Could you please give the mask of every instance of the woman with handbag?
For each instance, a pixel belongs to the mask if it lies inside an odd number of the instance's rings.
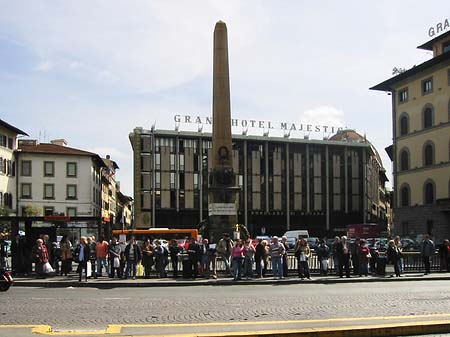
[[[144,243],[142,247],[142,264],[144,268],[144,276],[146,279],[150,278],[151,274],[151,269],[154,264],[154,251],[153,246],[149,238]]]

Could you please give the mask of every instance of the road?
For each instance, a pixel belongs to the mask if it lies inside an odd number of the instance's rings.
[[[331,326],[380,323],[389,320],[404,322],[416,322],[422,320],[450,320],[450,295],[448,281],[431,281],[411,282],[328,284],[260,285],[206,286],[186,287],[120,288],[103,290],[92,288],[36,288],[14,287],[6,293],[0,293],[1,304],[0,311],[0,336],[5,326],[20,325],[50,325],[54,331],[79,330],[105,330],[108,325],[125,325],[130,330],[137,324],[135,334],[164,333],[175,333],[203,331],[204,323],[210,323],[216,331],[223,331],[224,327],[235,325],[235,329],[265,329],[309,327],[316,325]],[[167,324],[151,330],[151,324]],[[188,323],[193,326],[179,325]]]

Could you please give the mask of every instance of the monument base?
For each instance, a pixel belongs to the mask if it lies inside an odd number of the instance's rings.
[[[224,233],[228,233],[232,239],[233,237],[233,233],[235,230],[235,226],[237,223],[237,215],[211,215],[208,219],[208,230],[209,234],[210,242],[214,243],[218,243],[221,238],[222,238]]]

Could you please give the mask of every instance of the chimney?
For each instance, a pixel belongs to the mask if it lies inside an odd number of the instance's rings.
[[[18,142],[18,147],[20,148],[22,146],[36,146],[38,145],[38,141],[34,139],[19,139]]]
[[[51,140],[50,143],[54,145],[63,146],[67,146],[68,143],[67,142],[65,139],[53,139],[55,140]]]

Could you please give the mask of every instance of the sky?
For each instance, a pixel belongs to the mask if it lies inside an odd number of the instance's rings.
[[[52,139],[65,138],[69,146],[97,153],[104,157],[108,154],[120,167],[117,176],[124,194],[133,195],[133,175],[132,150],[128,137],[135,127],[169,129],[175,129],[174,114],[210,117],[212,106],[212,58],[214,24],[221,19],[228,25],[228,36],[232,118],[342,126],[354,129],[371,141],[381,155],[385,169],[391,173],[391,164],[383,149],[392,143],[391,98],[386,93],[368,90],[372,86],[390,78],[394,67],[408,69],[431,58],[431,52],[415,49],[421,44],[431,39],[428,35],[429,28],[448,19],[449,0],[433,1],[313,1],[291,0],[278,1],[246,0],[211,1],[93,0],[42,0],[38,1],[0,0],[0,118],[28,133],[31,138],[46,142]],[[248,129],[248,134],[263,135],[264,129]],[[290,133],[291,138],[303,138],[305,133],[299,131]],[[330,134],[315,133],[310,138],[330,137]],[[192,126],[180,124],[179,130],[190,130]],[[241,133],[242,129],[236,128],[232,132]]]

